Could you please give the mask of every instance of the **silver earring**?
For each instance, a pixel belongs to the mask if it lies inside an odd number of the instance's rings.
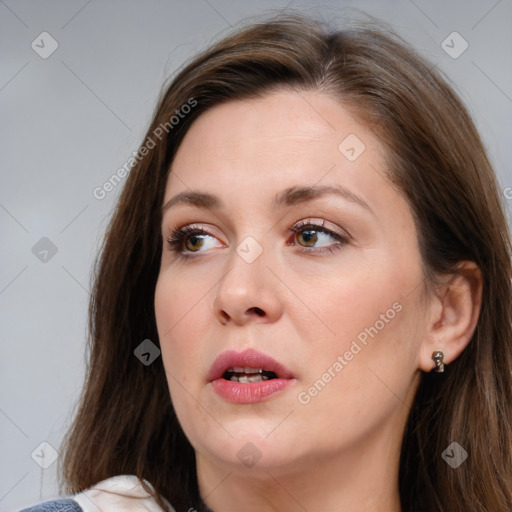
[[[432,359],[435,363],[435,367],[432,371],[437,373],[441,373],[445,371],[444,370],[445,365],[443,359],[444,359],[444,355],[442,351],[434,351],[432,355]]]

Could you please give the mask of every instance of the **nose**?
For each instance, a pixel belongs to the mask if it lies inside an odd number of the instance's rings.
[[[215,317],[221,324],[226,325],[230,324],[243,325],[250,322],[269,323],[277,321],[282,316],[282,305],[279,295],[279,281],[267,266],[269,262],[264,251],[255,261],[248,262],[233,250],[227,269],[216,288],[213,303],[213,309]]]

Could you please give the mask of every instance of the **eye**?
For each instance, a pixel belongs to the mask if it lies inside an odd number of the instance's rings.
[[[325,227],[325,220],[320,223],[316,223],[310,220],[306,220],[292,227],[291,230],[295,235],[293,240],[302,248],[302,252],[311,252],[307,249],[322,249],[329,251],[337,250],[349,242],[349,236],[339,233]],[[320,253],[325,251],[316,251]]]
[[[294,241],[286,245],[294,245],[298,246],[300,252],[314,254],[312,253],[331,252],[341,249],[344,245],[348,244],[350,240],[349,236],[332,230],[325,227],[325,221],[321,221],[317,223],[312,220],[304,220],[294,226],[289,230],[294,234]],[[216,237],[200,227],[192,225],[188,225],[171,232],[167,240],[171,251],[175,253],[180,257],[187,258],[210,249],[218,247],[223,247],[223,245]]]
[[[212,235],[203,229],[189,225],[173,231],[168,238],[168,242],[170,246],[171,250],[185,257],[187,256],[187,253],[198,253],[211,248],[223,246],[213,235]]]

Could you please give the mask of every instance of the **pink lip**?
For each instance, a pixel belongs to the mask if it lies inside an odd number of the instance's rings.
[[[226,400],[235,403],[253,403],[261,401],[269,396],[286,388],[294,382],[295,378],[290,370],[269,356],[251,349],[247,349],[242,352],[237,352],[233,350],[227,351],[218,356],[209,371],[207,378],[216,393]],[[260,382],[246,383],[233,382],[222,378],[226,370],[234,367],[241,367],[260,368],[265,370],[274,372],[278,378]]]

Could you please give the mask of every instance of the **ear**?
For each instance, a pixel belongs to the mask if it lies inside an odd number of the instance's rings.
[[[454,361],[466,347],[471,339],[477,324],[481,306],[483,282],[480,269],[473,261],[462,261],[457,264],[455,275],[446,276],[442,283],[432,295],[430,299],[430,306],[426,333],[419,355],[419,369],[429,373],[435,366],[432,356],[434,351],[442,351],[444,355],[444,363],[448,364]]]

